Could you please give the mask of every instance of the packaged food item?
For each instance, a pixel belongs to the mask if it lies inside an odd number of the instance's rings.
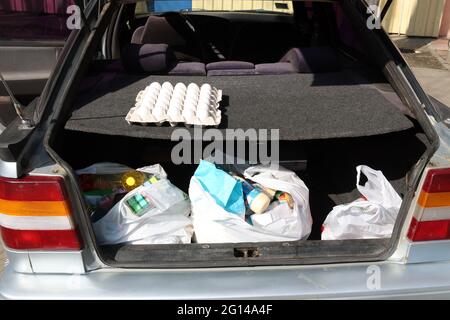
[[[233,172],[232,175],[237,180],[242,182],[242,187],[246,205],[251,209],[254,213],[259,214],[263,213],[268,207],[270,203],[271,199],[269,197],[265,192],[255,185],[253,185],[248,181],[244,178],[240,176]]]
[[[293,172],[281,167],[259,166],[247,167],[242,175],[238,174],[228,175],[227,172],[240,171],[236,167],[220,170],[212,163],[202,160],[190,182],[189,189],[193,221],[197,243],[227,243],[281,241],[290,241],[307,238],[311,232],[312,220],[309,205],[309,190],[301,179]],[[244,198],[252,204],[252,200],[258,199],[257,195],[261,195],[256,206],[252,206],[257,214],[250,210],[246,210]],[[270,196],[273,190],[280,190],[281,201],[274,198],[271,203]],[[293,209],[287,204],[291,196],[295,204]],[[271,190],[264,192],[262,186]]]
[[[159,180],[158,179],[157,177],[151,174],[140,171],[132,170],[122,175],[121,182],[122,185],[125,189],[128,192],[142,185],[147,182],[150,183],[154,183]]]
[[[289,193],[281,191],[276,191],[274,198],[275,199],[280,202],[286,202],[292,210],[292,207],[293,209],[295,203],[292,197]]]
[[[154,207],[151,200],[145,194],[141,193],[136,193],[136,194],[126,200],[126,204],[136,216],[141,216],[146,213],[146,211]]]
[[[257,183],[254,185],[256,186],[266,193],[269,196],[270,200],[273,200],[275,196],[275,195],[277,192],[278,191],[270,188],[268,188],[263,186]]]
[[[193,232],[192,222],[189,216],[191,208],[188,196],[164,177],[153,183],[145,183],[137,188],[126,194],[124,198],[120,201],[103,217],[94,223],[93,226],[99,244],[116,244],[120,243],[141,244],[171,244],[190,243]]]
[[[96,221],[103,216],[118,202],[123,198],[125,194],[146,183],[154,183],[159,180],[158,176],[160,172],[156,170],[154,175],[151,170],[146,172],[141,169],[135,170],[127,166],[115,163],[104,162],[95,164],[83,169],[77,170],[80,185],[93,221]]]

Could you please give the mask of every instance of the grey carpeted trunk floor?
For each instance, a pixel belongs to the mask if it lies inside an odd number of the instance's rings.
[[[221,105],[222,117],[221,129],[231,128],[280,129],[280,140],[303,140],[369,136],[405,130],[412,127],[411,121],[406,117],[359,73],[354,71],[346,70],[335,73],[278,75],[202,77],[196,76],[142,76],[119,73],[106,73],[99,75],[89,84],[85,83],[86,89],[80,93],[72,114],[66,125],[66,129],[94,133],[158,139],[170,139],[173,128],[166,126],[161,127],[151,126],[130,125],[125,121],[125,117],[130,108],[134,106],[136,94],[154,81],[169,81],[173,84],[180,82],[187,84],[194,82],[200,85],[207,82],[223,91],[224,98]]]

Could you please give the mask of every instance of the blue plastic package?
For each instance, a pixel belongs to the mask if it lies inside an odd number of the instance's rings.
[[[227,173],[217,168],[214,164],[202,159],[194,174],[196,178],[200,183],[205,191],[206,191],[215,199],[216,203],[227,211],[235,214],[244,215],[246,210],[243,195],[242,182],[237,180]]]

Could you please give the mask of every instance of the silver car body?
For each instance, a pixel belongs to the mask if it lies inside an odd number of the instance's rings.
[[[7,299],[218,299],[257,299],[261,298],[288,299],[382,299],[395,298],[450,299],[450,241],[411,242],[406,235],[414,212],[419,192],[416,192],[401,231],[396,249],[387,260],[379,262],[329,264],[320,265],[208,268],[172,269],[135,269],[113,268],[96,259],[88,261],[82,251],[17,251],[6,248],[7,262],[4,272],[0,277],[0,298]],[[446,122],[437,122],[433,115],[427,115],[440,140],[439,148],[425,169],[450,167],[450,131]],[[64,168],[52,165],[34,169],[31,174],[49,174],[65,176]],[[15,177],[16,164],[0,161],[0,175]],[[426,179],[423,173],[421,180]]]

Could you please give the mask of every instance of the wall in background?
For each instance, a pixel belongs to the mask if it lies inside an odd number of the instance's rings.
[[[217,11],[224,10],[256,10],[258,9],[291,13],[293,12],[292,1],[280,0],[276,1],[270,0],[153,0],[155,1],[141,2],[137,2],[137,11],[141,13],[150,12],[154,11],[159,12],[175,10],[175,11],[186,8],[191,8],[194,10],[213,10]],[[287,8],[277,8],[276,3],[284,4]]]
[[[192,0],[192,9],[221,10],[254,10],[259,9],[276,11],[285,12],[292,12],[292,1],[287,1],[257,0]],[[289,7],[286,9],[282,9],[276,8],[275,2],[286,4]]]
[[[383,22],[383,27],[390,33],[402,34],[410,36],[439,37],[444,8],[449,0],[394,0],[390,9]],[[383,7],[387,0],[381,0],[380,2]]]
[[[443,37],[448,37],[446,38],[450,39],[450,0],[447,0],[443,10],[443,15],[441,24],[440,33],[439,35]]]

